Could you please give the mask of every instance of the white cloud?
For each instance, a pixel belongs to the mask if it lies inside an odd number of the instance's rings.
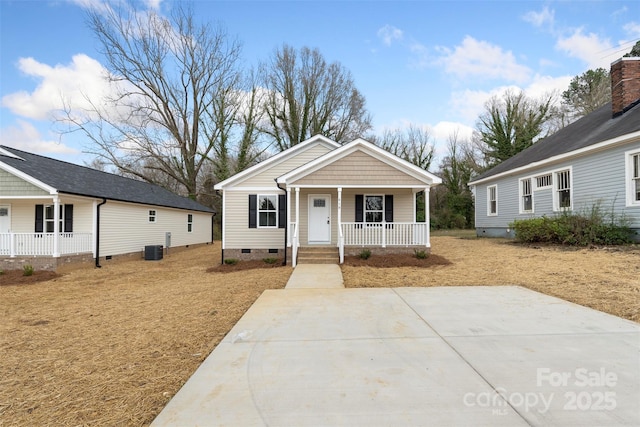
[[[452,135],[457,134],[458,140],[470,140],[472,136],[474,129],[471,127],[463,123],[446,121],[441,121],[432,127],[432,133],[435,139],[441,141],[447,141]]]
[[[73,148],[56,141],[43,138],[39,131],[30,123],[24,120],[17,119],[16,125],[1,129],[2,137],[2,144],[25,151],[41,154],[53,153],[60,154],[79,154],[80,152]]]
[[[403,36],[403,31],[393,26],[387,24],[383,27],[378,30],[377,33],[378,36],[382,41],[385,45],[390,46],[394,41],[398,40],[402,40]]]
[[[83,54],[74,55],[71,64],[51,66],[39,62],[32,58],[20,58],[18,68],[27,75],[39,80],[38,86],[32,92],[22,91],[9,94],[2,97],[2,106],[10,109],[12,113],[27,118],[43,120],[51,119],[54,114],[64,108],[65,104],[74,108],[89,108],[88,98],[98,102],[106,97],[109,92],[109,85],[105,78],[108,71],[97,61]]]
[[[521,83],[529,79],[531,71],[528,67],[518,64],[511,51],[504,51],[501,47],[485,41],[480,41],[470,36],[466,36],[461,44],[453,49],[442,47],[437,48],[443,54],[437,62],[443,65],[446,72],[462,79],[473,77],[488,79],[505,79],[509,81]]]
[[[530,11],[523,16],[523,20],[530,23],[536,27],[541,27],[546,26],[553,27],[555,20],[555,11],[545,6],[540,12]]]
[[[628,23],[623,26],[623,29],[628,36],[632,39],[636,39],[640,38],[640,22],[635,22],[633,21]]]
[[[611,42],[607,39],[603,39],[594,33],[584,34],[583,28],[577,28],[570,36],[566,37],[560,36],[556,44],[557,49],[564,52],[570,57],[576,58],[585,62],[589,68],[596,68],[600,67],[607,68],[617,54],[613,51]]]

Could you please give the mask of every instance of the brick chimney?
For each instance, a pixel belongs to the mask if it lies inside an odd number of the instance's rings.
[[[621,115],[640,101],[640,57],[626,57],[618,60],[612,63],[610,72],[611,82],[612,104],[612,112],[613,118]]]

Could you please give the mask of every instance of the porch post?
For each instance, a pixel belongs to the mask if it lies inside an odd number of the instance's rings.
[[[430,249],[430,220],[429,203],[429,199],[430,187],[426,187],[424,191],[425,197],[424,196],[425,206],[425,216],[426,236],[426,247]]]
[[[342,228],[341,210],[342,192],[342,187],[337,187],[337,214],[338,238],[339,256],[339,260],[341,264],[344,262],[344,238]]]
[[[54,196],[53,200],[54,202],[54,213],[53,217],[54,221],[54,227],[53,231],[54,233],[54,237],[53,244],[54,244],[52,257],[56,257],[60,257],[59,248],[59,235],[60,231],[59,227],[60,215],[59,208],[60,210],[60,205],[58,196]]]
[[[291,248],[291,232],[290,228],[291,218],[291,191],[290,187],[287,186],[286,190],[287,196],[286,194],[287,204],[286,224],[287,230],[287,246]]]

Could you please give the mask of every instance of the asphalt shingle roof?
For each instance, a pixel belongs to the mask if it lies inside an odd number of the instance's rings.
[[[0,146],[3,149],[25,160],[23,160],[0,154],[0,161],[50,186],[63,193],[83,196],[105,198],[111,200],[206,212],[215,212],[214,210],[188,198],[177,195],[159,186],[97,170],[22,151],[11,147]]]
[[[640,131],[640,102],[622,115],[612,118],[611,102],[600,108],[558,131],[496,166],[472,179],[472,182],[483,179],[556,156],[580,149],[630,133]]]

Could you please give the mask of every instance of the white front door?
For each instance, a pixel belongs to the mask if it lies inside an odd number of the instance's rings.
[[[0,233],[8,233],[11,228],[11,211],[9,205],[0,205]]]
[[[331,207],[330,205],[331,199],[330,195],[313,195],[309,195],[308,220],[308,244],[329,244],[331,241]]]

